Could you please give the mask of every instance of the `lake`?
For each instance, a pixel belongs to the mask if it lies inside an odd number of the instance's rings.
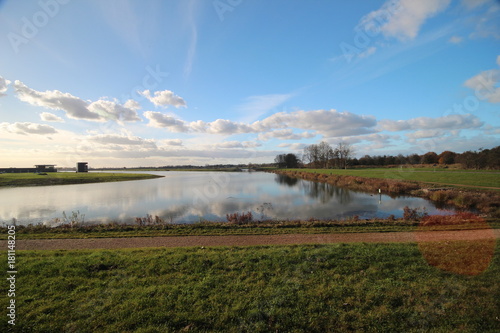
[[[106,183],[11,188],[0,189],[0,222],[6,224],[16,219],[18,224],[36,224],[40,223],[55,225],[64,221],[64,214],[69,217],[74,213],[80,221],[95,223],[117,222],[124,223],[134,223],[136,217],[144,217],[148,214],[160,217],[167,222],[180,223],[190,223],[202,221],[226,221],[226,214],[251,211],[255,220],[268,219],[294,220],[299,219],[340,219],[356,216],[360,218],[387,217],[391,215],[402,218],[404,206],[425,208],[429,214],[445,214],[431,203],[421,198],[406,197],[392,198],[386,195],[355,192],[326,184],[290,178],[285,176],[261,172],[195,172],[167,171],[165,172],[144,172],[165,176],[157,179]]]

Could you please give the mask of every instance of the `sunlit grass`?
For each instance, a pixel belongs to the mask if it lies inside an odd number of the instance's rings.
[[[416,244],[339,244],[334,245],[150,249],[103,251],[18,251],[17,314],[16,330],[33,332],[104,332],[178,332],[182,330],[197,332],[302,332],[360,331],[383,332],[435,331],[492,332],[499,329],[500,289],[500,252],[498,246],[489,268],[481,274],[473,276],[449,273],[427,263]],[[7,331],[5,319],[0,330]],[[6,284],[2,284],[0,292],[5,293]],[[7,303],[3,297],[2,307]]]

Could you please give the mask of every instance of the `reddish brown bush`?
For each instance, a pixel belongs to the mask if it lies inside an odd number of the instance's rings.
[[[460,212],[452,215],[436,215],[428,216],[424,217],[421,223],[422,226],[443,225],[450,225],[473,224],[486,224],[485,220],[481,217],[469,212]]]
[[[241,214],[237,212],[232,214],[226,214],[226,218],[228,222],[237,224],[241,224],[248,223],[253,221],[253,217],[252,212],[248,211],[247,213],[241,213]]]
[[[405,206],[403,210],[403,219],[407,221],[417,221],[428,216],[427,212],[426,212],[425,208],[421,209],[422,208],[411,208],[407,206]]]

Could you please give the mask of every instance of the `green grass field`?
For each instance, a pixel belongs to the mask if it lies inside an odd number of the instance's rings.
[[[161,176],[145,174],[119,173],[99,173],[95,172],[83,173],[58,172],[56,173],[47,173],[46,175],[42,175],[31,173],[10,173],[0,174],[0,187],[11,186],[11,187],[22,186],[38,186],[55,185],[78,184],[90,183],[109,182],[135,180],[157,178]]]
[[[416,244],[337,244],[333,245],[155,249],[62,251],[17,251],[18,276],[16,282],[16,331],[36,332],[334,332],[362,331],[367,332],[498,332],[500,328],[500,249],[497,245],[494,258],[488,269],[480,275],[470,276],[448,273],[428,264]],[[4,314],[0,331],[7,332],[9,328]],[[7,283],[2,283],[0,290],[3,295],[7,294]],[[5,313],[8,300],[3,296],[1,303]],[[443,253],[439,255],[446,260],[448,253]],[[6,272],[6,259],[2,264]]]
[[[412,181],[434,183],[447,186],[488,187],[500,188],[500,172],[470,171],[463,171],[440,169],[433,171],[429,169],[393,168],[381,168],[377,169],[349,169],[345,170],[341,169],[289,169],[299,171],[326,174],[330,174],[347,175],[370,178],[397,179],[395,180]]]

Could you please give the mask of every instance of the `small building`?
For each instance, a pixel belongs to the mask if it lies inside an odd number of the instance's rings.
[[[88,172],[88,162],[78,162],[77,165],[77,171],[78,173],[83,172]]]

